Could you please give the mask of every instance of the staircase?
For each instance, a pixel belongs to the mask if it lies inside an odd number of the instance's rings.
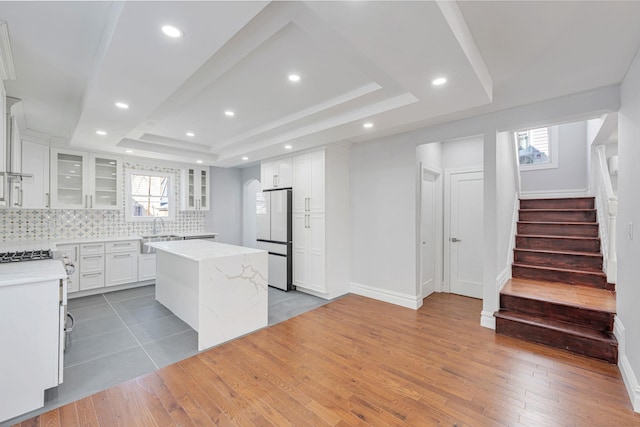
[[[614,285],[608,283],[602,269],[602,261],[594,197],[586,198],[521,200],[511,278],[500,292],[500,309],[495,313],[497,333],[566,350],[612,363],[617,363],[618,345],[612,333],[615,313],[615,298]]]

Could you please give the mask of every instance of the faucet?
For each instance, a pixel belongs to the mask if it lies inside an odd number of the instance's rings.
[[[153,221],[152,234],[154,235],[158,233],[157,222],[158,218],[160,220],[161,224],[161,230],[164,230],[164,222],[162,217],[155,216]]]

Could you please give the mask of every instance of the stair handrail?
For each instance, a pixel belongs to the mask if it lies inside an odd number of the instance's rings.
[[[598,170],[596,182],[596,195],[598,211],[602,212],[606,211],[606,215],[602,217],[604,223],[601,227],[602,249],[605,262],[604,265],[608,283],[616,283],[617,279],[616,229],[616,220],[618,208],[618,199],[614,192],[612,184],[606,156],[606,147],[603,145],[598,145],[595,149],[597,156],[596,166]]]

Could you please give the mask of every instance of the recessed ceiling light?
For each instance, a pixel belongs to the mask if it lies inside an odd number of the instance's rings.
[[[133,150],[129,149],[128,149],[124,151],[126,152],[124,153],[130,153],[128,154],[133,153]]]
[[[116,101],[115,106],[121,109],[128,109],[129,107],[129,105],[123,102],[117,102]]]
[[[295,74],[290,74],[288,77],[288,79],[292,82],[297,82],[301,79],[299,75]]]
[[[285,145],[284,148],[288,150],[288,149],[292,149],[292,146],[290,145]]]
[[[196,159],[196,163],[201,164],[203,163],[203,160],[198,159],[197,161]]]
[[[242,160],[247,161],[245,160],[249,160],[249,158],[245,156],[244,157],[243,155]]]
[[[227,110],[224,112],[225,116],[232,117],[235,115],[234,111],[228,110]]]
[[[103,136],[107,135],[107,132],[102,130],[98,130],[97,129],[96,134]]]
[[[174,38],[178,38],[182,36],[183,35],[182,31],[175,27],[170,25],[164,25],[162,28],[163,33],[169,37]]]
[[[432,81],[432,84],[436,86],[442,85],[443,84],[447,82],[447,79],[443,77],[439,78],[437,78]]]
[[[192,132],[186,132],[186,136],[193,137],[196,135]]]
[[[365,123],[363,125],[364,128],[371,128],[373,127],[373,123],[369,122]]]

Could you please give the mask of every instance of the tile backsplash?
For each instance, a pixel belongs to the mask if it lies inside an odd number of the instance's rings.
[[[77,209],[72,210],[58,209],[6,209],[0,210],[0,242],[10,241],[88,239],[121,236],[150,234],[152,229],[152,222],[137,222],[125,221],[124,207],[118,210],[99,210]],[[206,212],[198,211],[176,211],[175,221],[165,221],[161,233],[193,233],[205,231],[206,223]],[[125,162],[123,166],[124,171],[122,179],[124,185],[124,175],[130,169],[166,172],[175,174],[176,204],[179,208],[180,198],[180,169],[129,163]]]

